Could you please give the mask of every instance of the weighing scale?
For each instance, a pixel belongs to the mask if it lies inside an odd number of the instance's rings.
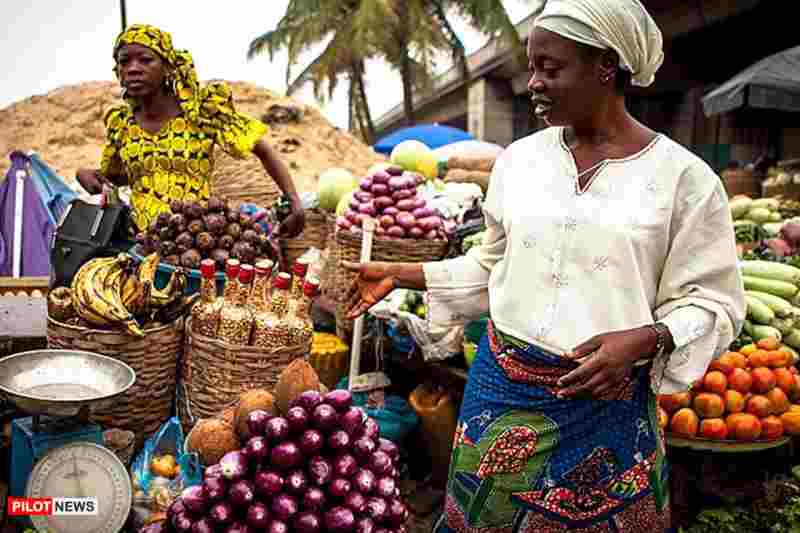
[[[42,516],[24,520],[26,527],[31,525],[40,531],[56,531],[60,533],[116,533],[124,527],[132,502],[132,485],[125,466],[112,451],[103,446],[102,428],[88,421],[91,410],[106,407],[134,384],[135,378],[134,370],[121,361],[94,353],[68,350],[38,350],[11,355],[0,360],[0,392],[20,409],[32,416],[15,420],[12,424],[10,496],[37,497],[96,497],[98,506],[97,514],[82,516]]]

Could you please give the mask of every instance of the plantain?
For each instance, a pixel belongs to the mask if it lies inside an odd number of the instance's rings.
[[[156,252],[145,257],[140,264],[138,268],[137,275],[138,279],[143,282],[148,281],[154,284],[158,266],[160,263],[160,255]]]
[[[80,318],[93,325],[100,326],[106,326],[111,325],[112,321],[110,317],[95,307],[98,299],[92,286],[91,285],[96,271],[107,266],[116,261],[116,258],[106,258],[93,259],[85,263],[81,267],[73,278],[71,285],[73,300],[73,304],[76,312]]]
[[[153,286],[151,293],[150,302],[153,307],[160,308],[165,307],[182,296],[187,282],[187,276],[184,269],[178,267],[172,274],[166,286],[162,289],[157,289]]]
[[[199,301],[200,295],[198,292],[189,296],[181,296],[157,311],[154,316],[155,321],[165,324],[171,323],[180,317],[186,315],[190,310],[193,305]]]
[[[64,322],[76,316],[76,312],[72,298],[72,290],[67,287],[59,287],[49,292],[48,297],[48,316],[60,322]]]
[[[135,315],[141,314],[150,295],[145,295],[145,283],[140,280],[136,272],[129,270],[126,274],[122,283],[121,294],[122,302],[126,309]]]

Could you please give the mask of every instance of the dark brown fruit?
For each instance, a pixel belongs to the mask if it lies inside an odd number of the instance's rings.
[[[256,255],[254,247],[249,243],[242,241],[235,243],[231,252],[231,257],[238,259],[243,263],[247,263],[252,264],[254,260]]]
[[[258,234],[252,229],[248,229],[242,232],[241,239],[246,242],[253,244],[255,244],[258,238]]]
[[[185,267],[191,269],[195,269],[199,268],[201,260],[201,256],[200,252],[196,249],[190,249],[182,254],[180,257],[180,264]]]
[[[224,233],[226,225],[226,220],[221,214],[217,213],[211,213],[205,217],[205,224],[208,231],[214,235],[220,235]]]
[[[216,240],[210,233],[206,232],[202,232],[197,235],[196,241],[198,249],[203,250],[210,250],[216,247]]]
[[[203,218],[202,217],[204,213],[201,205],[197,202],[188,202],[184,207],[183,213],[185,214],[187,218],[191,220]]]
[[[182,226],[186,226],[186,218],[183,214],[177,213],[179,214],[174,214],[170,217],[169,226],[176,229]]]
[[[161,240],[157,235],[152,234],[148,234],[145,240],[144,247],[144,253],[149,255],[149,254],[157,252],[160,250]]]
[[[188,231],[194,235],[195,235],[206,230],[203,220],[200,219],[196,219],[191,221],[188,225]]]
[[[228,207],[224,199],[216,197],[211,197],[208,201],[208,211],[216,213],[225,211],[224,210]]]
[[[147,233],[143,232],[140,232],[136,234],[135,239],[136,243],[140,245],[144,245],[147,238]]]
[[[170,202],[170,209],[174,215],[175,214],[182,213],[183,211],[184,205],[182,201],[178,200],[174,200]]]
[[[236,242],[234,238],[230,235],[225,234],[221,236],[218,240],[218,247],[226,250],[230,250]]]
[[[218,270],[220,269],[224,269],[226,263],[230,255],[228,250],[218,248],[213,250],[212,250],[209,257],[215,261]]]
[[[226,217],[228,221],[228,222],[232,223],[236,222],[237,224],[239,221],[239,211],[238,211],[234,209],[230,209],[227,213]]]
[[[229,223],[226,228],[225,231],[226,234],[229,235],[238,241],[240,239],[242,231],[242,227],[237,223]]]
[[[187,231],[178,235],[175,240],[177,246],[184,249],[179,253],[182,253],[194,247],[195,239],[193,235]]]
[[[160,252],[162,256],[173,255],[177,253],[177,246],[175,242],[170,240],[161,242]]]
[[[177,235],[174,229],[169,227],[162,227],[158,234],[162,242],[165,241],[174,239]]]
[[[239,216],[239,223],[242,227],[244,229],[249,229],[252,225],[252,218],[251,216],[244,213],[240,213]]]
[[[150,223],[148,232],[155,233],[157,234],[160,228],[157,217]]]
[[[172,214],[164,212],[159,214],[156,219],[157,222],[159,227],[163,227],[168,225],[171,215]]]
[[[166,256],[164,259],[165,262],[172,265],[177,266],[180,264],[180,256],[178,255],[169,255],[171,256]]]

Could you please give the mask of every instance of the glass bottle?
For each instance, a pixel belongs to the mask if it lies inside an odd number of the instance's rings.
[[[290,298],[294,301],[299,301],[303,299],[303,290],[304,280],[310,263],[303,259],[299,259],[293,264],[292,268],[291,293]]]
[[[303,287],[303,292],[301,298],[295,301],[290,316],[290,345],[300,345],[311,341],[313,334],[313,322],[311,316],[311,310],[313,299],[317,296],[319,288],[319,280],[315,278],[310,278],[305,280]]]
[[[218,337],[226,343],[240,346],[249,344],[253,322],[253,314],[247,302],[254,272],[253,265],[242,265],[240,268],[238,282],[230,303],[226,300],[221,310],[219,332]]]
[[[249,302],[253,311],[262,310],[266,308],[269,301],[269,287],[271,279],[271,275],[274,263],[270,260],[265,259],[257,262],[255,266],[255,276],[252,289],[249,298]]]
[[[275,277],[268,306],[256,313],[254,320],[253,345],[268,349],[273,349],[287,346],[289,339],[289,324],[287,312],[289,301],[289,293],[291,278],[288,273],[280,273]]]
[[[216,278],[216,263],[210,259],[201,260],[201,285],[200,289],[201,299],[197,304],[193,306],[191,311],[192,323],[192,330],[198,334],[210,337],[216,337],[218,330],[220,318],[220,312],[223,300],[217,296]]]
[[[236,295],[239,287],[239,283],[238,281],[241,264],[239,260],[235,259],[228,259],[226,262],[225,275],[226,273],[226,282],[223,291],[223,305],[227,302],[232,302]]]

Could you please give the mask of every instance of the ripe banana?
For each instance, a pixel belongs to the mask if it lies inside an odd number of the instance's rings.
[[[152,288],[150,301],[151,305],[157,308],[165,307],[182,296],[187,282],[187,277],[186,272],[178,266],[172,274],[167,284],[164,288],[159,290],[154,287]]]
[[[95,298],[90,286],[90,280],[96,271],[113,263],[117,258],[98,258],[88,261],[81,267],[73,278],[71,285],[73,296],[73,304],[78,315],[86,321],[94,325],[101,326],[107,326],[111,324],[110,318],[95,309],[93,301]]]
[[[126,309],[134,315],[138,315],[143,312],[147,302],[145,292],[145,283],[139,280],[135,272],[128,271],[125,276],[122,284],[121,293],[122,302]]]
[[[137,276],[141,282],[148,281],[152,284],[154,282],[158,266],[160,263],[160,255],[156,252],[145,257],[140,264],[138,269]]]

